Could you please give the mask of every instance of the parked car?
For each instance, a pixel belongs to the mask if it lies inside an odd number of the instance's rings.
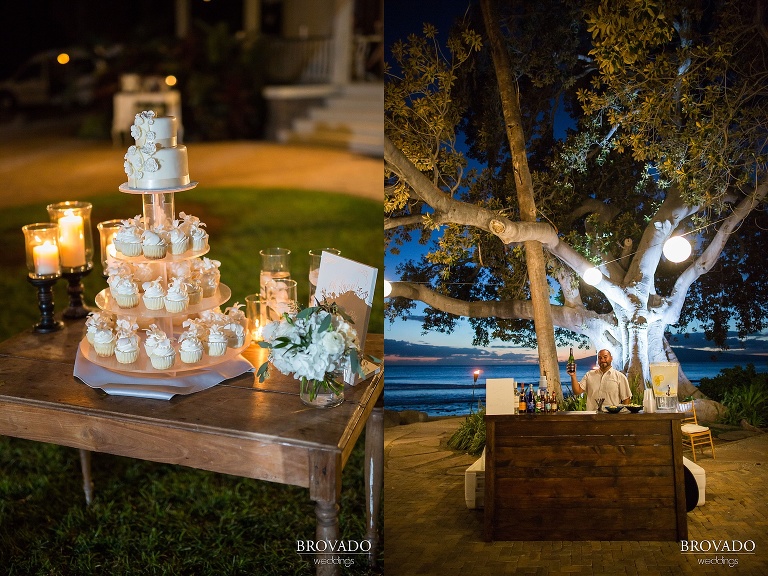
[[[38,106],[52,106],[63,107],[75,105],[87,105],[92,101],[98,76],[106,71],[107,65],[106,61],[82,49],[52,50],[39,53],[25,61],[12,76],[0,83],[0,114],[12,112],[19,108]],[[68,59],[58,57],[62,54],[66,54]]]

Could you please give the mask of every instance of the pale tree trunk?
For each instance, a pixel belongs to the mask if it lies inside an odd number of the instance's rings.
[[[533,193],[533,185],[526,157],[525,139],[522,128],[520,108],[516,85],[511,73],[512,69],[499,27],[499,19],[492,0],[481,0],[482,12],[492,54],[515,175],[515,182],[520,212],[520,219],[524,222],[536,222],[536,209]],[[556,389],[560,390],[560,382],[553,322],[550,307],[544,252],[541,243],[534,241],[528,241],[524,243],[534,317],[534,322],[541,370],[547,374],[548,380]]]

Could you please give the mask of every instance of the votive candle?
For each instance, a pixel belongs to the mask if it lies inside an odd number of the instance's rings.
[[[60,270],[59,265],[60,261],[59,256],[59,251],[56,245],[46,242],[38,246],[34,246],[32,250],[35,273],[40,276],[51,275],[58,274]]]
[[[59,243],[61,251],[61,265],[70,268],[76,268],[85,266],[86,262],[84,232],[83,217],[69,211],[58,220],[59,228]]]

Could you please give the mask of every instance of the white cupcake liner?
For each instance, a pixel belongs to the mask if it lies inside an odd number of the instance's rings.
[[[208,245],[208,236],[200,238],[192,238],[192,250],[199,251],[205,249]]]
[[[143,245],[142,247],[144,256],[150,259],[161,259],[165,257],[167,252],[167,246],[163,244],[159,245]]]
[[[164,305],[164,296],[148,297],[144,294],[143,299],[145,306],[148,310],[159,310],[163,309]]]
[[[198,362],[202,359],[203,354],[203,350],[188,350],[180,349],[180,357],[183,363],[192,364]]]
[[[114,354],[115,350],[116,343],[114,340],[108,343],[95,343],[94,348],[98,356],[104,357],[108,357]]]
[[[182,254],[188,250],[189,246],[189,238],[184,238],[183,240],[175,242],[171,244],[171,254]]]
[[[129,364],[135,362],[138,358],[139,354],[139,350],[125,351],[121,351],[117,349],[115,351],[115,355],[118,362],[124,364]]]
[[[119,294],[112,294],[120,308],[132,308],[138,305],[139,301],[139,297],[138,293],[136,294],[125,295]]]
[[[114,248],[126,256],[134,257],[142,255],[142,245],[139,243],[133,243],[121,242],[119,246],[116,243]]]
[[[167,298],[165,298],[165,307],[168,312],[174,313],[178,313],[183,311],[187,308],[189,301],[188,297],[183,300],[170,300]]]
[[[175,354],[176,353],[161,357],[152,355],[150,358],[152,365],[155,369],[161,370],[165,370],[170,368],[173,366],[175,358]]]
[[[227,342],[208,342],[208,354],[211,356],[221,356],[225,354],[227,349]]]

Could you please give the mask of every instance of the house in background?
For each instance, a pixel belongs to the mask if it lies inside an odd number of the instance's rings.
[[[259,37],[266,45],[265,61],[267,84],[263,93],[268,105],[266,138],[285,143],[301,143],[342,147],[355,152],[383,156],[383,0],[243,0],[243,30],[246,36]],[[176,36],[183,37],[189,28],[191,2],[199,0],[176,0]]]

